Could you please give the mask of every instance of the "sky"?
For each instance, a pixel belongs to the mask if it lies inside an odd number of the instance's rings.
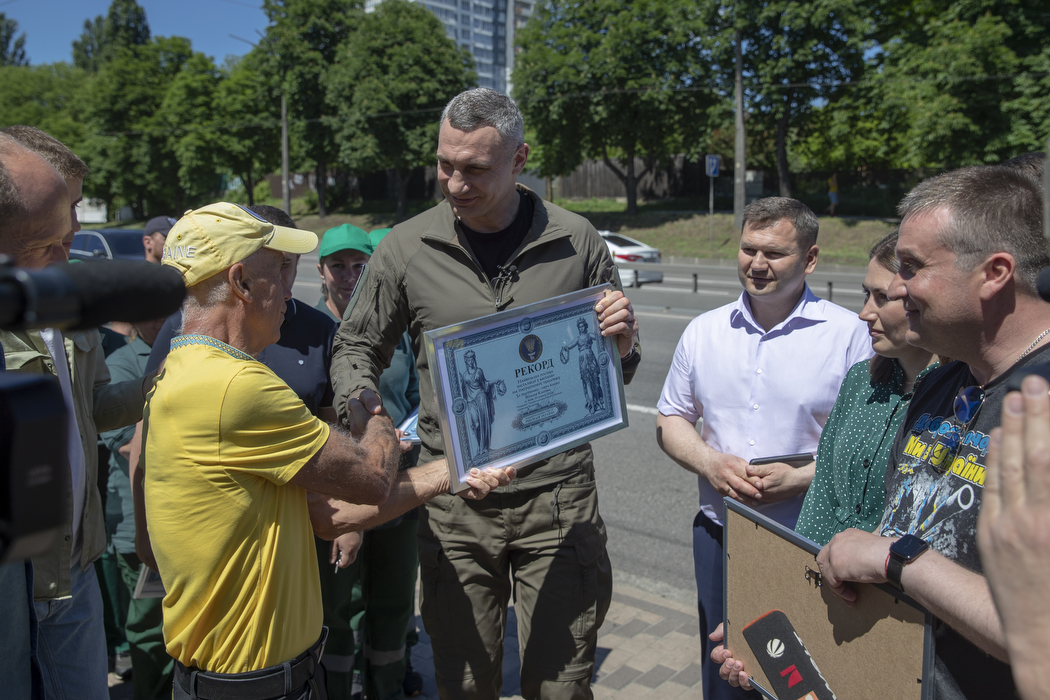
[[[137,0],[146,13],[152,36],[182,36],[191,40],[193,49],[211,56],[220,66],[227,55],[242,55],[251,49],[250,45],[229,36],[231,34],[255,42],[268,23],[261,8],[262,0]],[[18,32],[26,34],[26,52],[32,65],[63,61],[72,62],[72,42],[80,37],[85,20],[107,14],[110,0],[0,0],[0,12],[19,23]]]

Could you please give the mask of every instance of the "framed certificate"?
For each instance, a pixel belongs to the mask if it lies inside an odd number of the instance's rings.
[[[606,284],[424,333],[453,492],[466,489],[465,476],[472,468],[525,466],[628,426],[618,349],[614,339],[601,337],[595,306],[612,287]]]
[[[782,700],[837,697],[861,700],[907,699],[928,700],[933,696],[934,639],[932,615],[909,597],[887,585],[854,584],[858,597],[852,608],[824,585],[815,558],[820,546],[733,499],[724,498],[724,614],[727,646],[736,658],[742,660],[754,686],[767,697]]]

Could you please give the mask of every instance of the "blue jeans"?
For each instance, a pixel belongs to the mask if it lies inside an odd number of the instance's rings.
[[[27,571],[31,564],[21,561],[0,566],[0,618],[3,622],[0,626],[0,675],[3,679],[3,695],[14,700],[28,700],[34,697],[32,690],[31,655],[31,609],[32,595],[31,575]]]
[[[723,528],[711,520],[701,511],[696,517],[693,524],[694,563],[698,594],[698,609],[702,658],[701,663],[703,694],[704,700],[761,700],[761,694],[756,691],[747,691],[732,686],[719,676],[719,665],[710,660],[710,654],[715,645],[707,637],[723,621],[724,609],[724,597],[723,593],[724,577]]]
[[[39,657],[43,672],[45,696],[48,700],[109,700],[107,676],[108,666],[101,594],[93,565],[84,572],[77,564],[71,568],[71,597],[34,603],[39,626]]]

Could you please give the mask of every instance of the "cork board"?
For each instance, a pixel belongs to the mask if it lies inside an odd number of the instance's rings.
[[[826,587],[817,584],[816,545],[743,505],[726,498],[725,543],[726,610],[725,615],[728,645],[763,691],[773,699],[772,687],[740,631],[751,622],[773,609],[783,610],[833,692],[844,700],[884,700],[890,698],[925,700],[932,695],[932,684],[921,681],[932,673],[933,644],[929,629],[930,616],[916,604],[870,584],[858,585],[858,602],[851,609]]]

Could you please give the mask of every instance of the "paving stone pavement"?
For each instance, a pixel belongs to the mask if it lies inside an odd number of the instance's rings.
[[[677,698],[702,698],[701,689],[699,631],[695,608],[628,585],[616,584],[610,609],[599,632],[595,675],[592,688],[596,700],[671,700]],[[517,622],[512,608],[509,614],[504,644],[503,689],[501,697],[520,700],[520,667]],[[420,642],[412,651],[413,666],[424,676],[424,691],[420,698],[437,700],[430,637],[420,628]]]
[[[616,584],[609,612],[599,632],[595,675],[592,685],[595,700],[672,700],[676,698],[695,698],[702,700],[701,689],[699,631],[695,608],[628,585]],[[504,645],[503,682],[502,698],[520,700],[520,665],[517,621],[512,607],[509,613]],[[416,615],[420,641],[412,650],[412,665],[424,678],[424,689],[420,700],[437,700],[431,641]],[[121,684],[111,675],[110,700],[131,700],[130,683]]]

